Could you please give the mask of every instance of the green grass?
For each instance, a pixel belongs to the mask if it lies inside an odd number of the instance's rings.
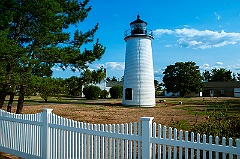
[[[27,96],[24,101],[24,105],[40,105],[45,103],[66,104],[81,104],[86,102],[86,99],[84,98],[78,97],[62,96],[59,98],[54,97],[50,97],[49,96],[48,101],[44,101],[40,96]],[[18,101],[18,96],[15,96],[13,103],[13,105],[16,105]],[[8,103],[9,96],[7,96],[5,101],[4,104],[7,105]]]
[[[221,111],[224,109],[226,109],[228,113],[232,116],[240,116],[240,99],[238,98],[222,98],[198,97],[196,98],[164,98],[166,99],[166,103],[159,103],[156,105],[161,106],[170,105],[177,106],[172,108],[177,109],[181,109],[186,111],[190,114],[201,115],[201,116],[208,115],[214,111]],[[182,103],[182,105],[179,105],[179,101],[183,102]]]
[[[170,124],[170,127],[184,130],[189,130],[190,126],[187,120],[179,120],[181,121],[173,122],[174,123]]]

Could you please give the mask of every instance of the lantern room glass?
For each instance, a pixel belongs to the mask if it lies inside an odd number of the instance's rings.
[[[146,34],[146,23],[133,23],[131,26],[131,32],[132,36],[134,34]]]

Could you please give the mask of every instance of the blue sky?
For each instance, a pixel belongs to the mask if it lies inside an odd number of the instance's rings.
[[[106,51],[101,60],[97,61],[90,65],[90,69],[97,69],[101,66],[107,67],[107,76],[110,77],[114,76],[118,78],[122,76],[124,71],[125,51],[126,44],[124,40],[124,31],[130,29],[129,23],[135,20],[138,13],[141,19],[148,23],[147,28],[153,31],[154,39],[152,43],[155,78],[160,81],[163,76],[162,73],[167,66],[179,62],[194,61],[199,66],[201,71],[210,70],[213,68],[222,68],[229,69],[233,72],[240,73],[240,0],[181,0],[151,0],[147,1],[143,0],[123,0],[119,1],[113,0],[90,0],[89,5],[92,5],[92,10],[84,22],[72,27],[67,30],[73,33],[75,29],[86,31],[91,28],[97,23],[99,23],[99,28],[95,36],[96,40],[99,37],[100,43],[106,47]],[[79,72],[72,73],[69,69],[63,71],[58,68],[53,68],[54,72],[52,76],[57,77],[67,78],[74,75],[79,77]]]

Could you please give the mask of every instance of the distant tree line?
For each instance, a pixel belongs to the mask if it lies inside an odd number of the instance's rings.
[[[236,81],[240,80],[240,74],[236,73],[238,74],[232,73],[232,71],[224,69],[225,68],[221,68],[219,69],[215,68],[210,71],[205,70],[202,74],[203,78],[204,81],[209,82],[221,82]]]
[[[180,96],[184,96],[188,93],[194,92],[196,93],[200,92],[203,88],[204,86],[204,82],[222,82],[239,81],[240,79],[240,74],[234,74],[232,71],[221,68],[219,69],[215,68],[209,71],[205,70],[202,74],[200,73],[199,66],[196,66],[196,62],[177,62],[173,65],[171,65],[167,66],[167,67],[163,73],[164,75],[163,80],[163,84],[162,84],[165,88],[167,92],[180,93]]]

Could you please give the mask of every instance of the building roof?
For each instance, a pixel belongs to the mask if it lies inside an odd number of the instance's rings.
[[[123,86],[123,81],[107,81],[106,86],[106,87],[110,87],[118,85]]]
[[[139,15],[137,15],[137,19],[134,21],[130,23],[130,26],[135,23],[145,23],[147,26],[147,22],[146,22],[142,20],[141,20]]]
[[[240,82],[238,81],[232,81],[230,82],[204,82],[205,85],[204,88],[240,88]]]

